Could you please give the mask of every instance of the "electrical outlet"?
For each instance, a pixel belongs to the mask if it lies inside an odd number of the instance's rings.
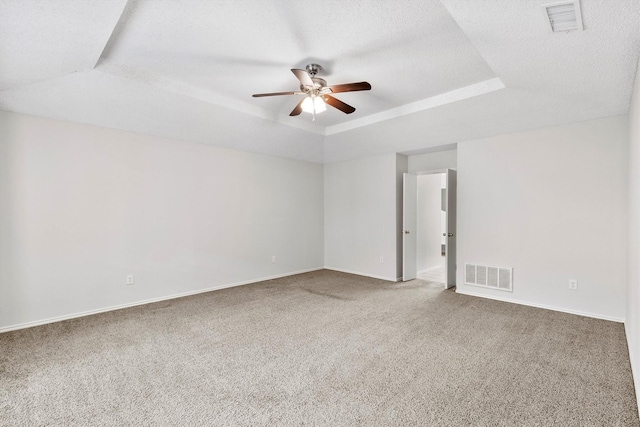
[[[578,288],[578,283],[577,279],[570,279],[569,282],[569,289],[572,290],[577,290]]]
[[[271,258],[271,262],[274,263],[276,263],[277,258],[276,257],[274,254]]]
[[[383,257],[379,257],[379,263],[382,263],[380,264],[384,263],[384,258]]]
[[[127,275],[126,280],[126,284],[129,285],[133,285],[134,283],[134,275]]]

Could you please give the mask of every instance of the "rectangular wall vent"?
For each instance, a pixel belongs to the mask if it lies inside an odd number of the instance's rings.
[[[513,287],[512,279],[513,275],[513,268],[509,267],[498,267],[467,263],[465,266],[465,284],[513,292]]]
[[[553,32],[566,32],[576,30],[583,30],[583,26],[579,0],[573,0],[571,1],[566,1],[544,5],[543,10],[545,17]]]

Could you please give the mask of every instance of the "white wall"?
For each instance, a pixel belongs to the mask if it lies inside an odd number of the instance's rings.
[[[626,115],[465,142],[458,144],[458,251],[457,292],[470,293],[621,321],[625,318],[626,288],[627,176],[628,124]],[[513,267],[514,293],[463,285],[463,266],[466,262]],[[568,290],[568,279],[578,279],[579,291]]]
[[[629,189],[628,198],[628,259],[627,316],[625,325],[636,389],[636,396],[640,399],[640,63],[639,65],[634,87],[629,115],[630,144],[628,158],[629,179],[628,184]]]
[[[397,280],[397,245],[398,233],[397,210],[397,198],[399,160],[395,153],[368,158],[328,164],[324,165],[324,228],[325,232],[324,249],[326,268],[391,280]],[[379,262],[379,257],[383,257],[384,263]]]
[[[442,228],[441,194],[442,174],[429,174],[417,176],[417,231],[417,270],[420,271],[444,265],[443,258],[441,254]]]
[[[323,267],[323,165],[242,152],[101,128],[10,113],[0,112],[0,330],[60,317],[118,306]],[[125,276],[135,274],[135,285],[125,286]],[[271,255],[277,255],[277,263],[271,263]]]
[[[449,150],[416,155],[412,155],[408,157],[408,168],[409,172],[413,172],[430,171],[444,169],[457,169],[457,149]]]

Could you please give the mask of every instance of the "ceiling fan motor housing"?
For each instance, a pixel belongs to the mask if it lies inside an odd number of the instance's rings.
[[[315,76],[324,69],[319,64],[311,63],[306,66],[306,71],[310,76],[314,86],[305,85],[301,85],[301,91],[314,96],[320,95],[323,88],[327,87],[327,83],[326,80]]]
[[[314,86],[319,89],[323,88],[327,86],[327,84],[326,80],[322,79],[323,78],[312,77],[312,81],[314,82]]]
[[[332,92],[327,87],[327,81],[321,78],[313,77],[311,79],[313,82],[313,86],[309,85],[301,85],[300,87],[301,91],[311,96],[323,95]]]

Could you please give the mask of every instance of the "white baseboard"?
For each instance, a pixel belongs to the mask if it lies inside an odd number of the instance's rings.
[[[517,304],[539,308],[587,317],[617,322],[620,323],[624,323],[624,319],[622,318],[615,317],[597,314],[562,308],[553,306],[528,302],[509,298],[500,297],[478,293],[471,291],[463,291],[456,287],[456,293],[477,297],[485,298],[499,301]]]
[[[631,339],[629,329],[627,325],[625,321],[625,332],[629,354],[631,368],[635,389],[638,408],[640,413],[640,366],[638,366],[636,362],[638,361],[636,352]]]
[[[23,329],[57,322],[106,312],[157,302],[184,297],[214,291],[239,286],[300,274],[315,271],[322,270],[323,266],[317,268],[307,269],[278,275],[255,279],[246,281],[220,285],[204,289],[176,294],[118,305],[66,315],[60,316],[29,322],[19,324],[0,327],[0,333]]]
[[[389,278],[391,277],[373,275],[366,273],[348,270],[340,269],[332,267],[325,266],[324,269],[340,272],[345,273],[357,275],[361,276],[374,278],[389,281],[396,282],[401,280],[401,278]]]

